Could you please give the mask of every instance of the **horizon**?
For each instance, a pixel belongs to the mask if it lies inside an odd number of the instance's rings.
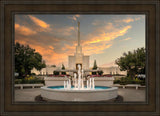
[[[56,65],[56,67],[60,67],[63,63],[67,69],[68,67],[68,55],[74,55],[76,49],[77,41],[77,22],[80,21],[80,36],[82,48],[84,55],[90,55],[90,66],[88,67],[92,67],[95,59],[98,67],[106,67],[115,66],[114,61],[118,58],[122,56],[124,52],[132,51],[138,48],[143,47],[145,48],[145,15],[82,15],[76,14],[78,15],[15,15],[15,42],[19,42],[21,44],[28,45],[35,50],[41,54],[43,59],[46,63],[46,65]]]

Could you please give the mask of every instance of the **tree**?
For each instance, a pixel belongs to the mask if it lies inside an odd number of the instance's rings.
[[[65,67],[63,63],[62,66],[62,70],[65,70]],[[66,72],[62,72],[63,75],[66,75]]]
[[[98,68],[96,62],[96,60],[94,60],[94,65],[92,69],[95,70]]]
[[[98,71],[98,73],[100,76],[103,75],[103,71],[101,70],[102,71]]]
[[[65,67],[63,63],[62,66],[62,70],[65,70]]]
[[[123,53],[123,56],[117,59],[115,62],[120,68],[121,71],[127,71],[127,76],[129,76],[133,78],[135,77],[135,74],[141,73],[145,73],[145,56],[146,52],[144,48],[142,47],[143,48],[139,48],[133,51],[134,52],[128,51],[128,53]]]
[[[29,45],[25,46],[20,44],[21,43],[16,43],[15,46],[15,72],[19,73],[19,77],[23,77],[24,76],[29,75],[31,74],[31,70],[32,70],[34,66],[37,70],[40,70],[45,67],[46,67],[45,62],[46,61],[42,61],[42,56],[37,52],[35,52],[35,49],[30,48]]]
[[[92,69],[95,70],[97,70],[98,66],[97,68],[96,60],[94,60],[94,64]],[[92,75],[96,75],[98,73],[96,72],[92,72]]]
[[[53,71],[54,76],[55,75],[59,75],[59,72],[57,71]]]

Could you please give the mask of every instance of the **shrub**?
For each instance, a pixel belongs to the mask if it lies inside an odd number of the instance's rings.
[[[123,77],[120,79],[120,83],[118,84],[122,85],[126,85],[127,83],[126,79],[127,78]]]
[[[59,72],[57,71],[53,71],[54,76],[55,75],[59,75]]]
[[[66,72],[63,72],[60,74],[65,75],[66,75]]]
[[[101,75],[103,74],[103,71],[98,71],[98,74]]]
[[[33,84],[38,83],[36,84],[40,83],[44,83],[44,80],[31,76],[27,75],[28,76],[22,79],[15,79],[15,84]]]
[[[96,72],[92,72],[92,75],[97,75],[97,73]]]
[[[120,80],[114,80],[114,84],[119,84],[120,82]]]
[[[143,86],[145,85],[145,80],[140,80],[139,84]]]
[[[138,78],[134,79],[130,78],[132,77],[123,77],[119,80],[116,80],[115,79],[114,84],[126,85],[127,84],[138,84],[145,85],[145,80],[139,80]]]
[[[21,84],[22,83],[22,79],[15,79],[15,84]]]
[[[36,74],[35,73],[31,73],[31,75],[35,76]]]

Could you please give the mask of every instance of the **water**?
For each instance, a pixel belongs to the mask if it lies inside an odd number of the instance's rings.
[[[64,86],[50,86],[46,88],[61,90],[64,89]],[[111,88],[112,87],[100,86],[95,86],[95,88],[93,89],[98,90],[102,90]],[[87,87],[85,85],[84,90],[89,90],[91,89],[87,89]],[[74,89],[74,86],[71,86],[71,89]]]
[[[77,90],[86,90],[95,89],[95,85],[94,78],[90,78],[89,76],[89,79],[85,82],[87,82],[87,86],[84,86],[84,71],[81,66],[82,65],[78,64],[78,69],[77,73],[78,74],[74,73],[74,80],[73,81],[74,89],[71,84],[72,83],[71,79],[69,79],[66,81],[64,81],[64,87],[65,91],[67,88],[69,90],[71,89],[74,90],[72,89]]]

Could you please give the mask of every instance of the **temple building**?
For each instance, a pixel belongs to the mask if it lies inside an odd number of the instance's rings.
[[[80,64],[84,70],[88,70],[89,68],[89,56],[84,55],[82,51],[82,47],[80,43],[80,22],[78,22],[78,43],[76,47],[76,51],[74,55],[72,56],[68,56],[68,65],[69,69],[73,69],[71,70],[77,69],[77,65]]]

